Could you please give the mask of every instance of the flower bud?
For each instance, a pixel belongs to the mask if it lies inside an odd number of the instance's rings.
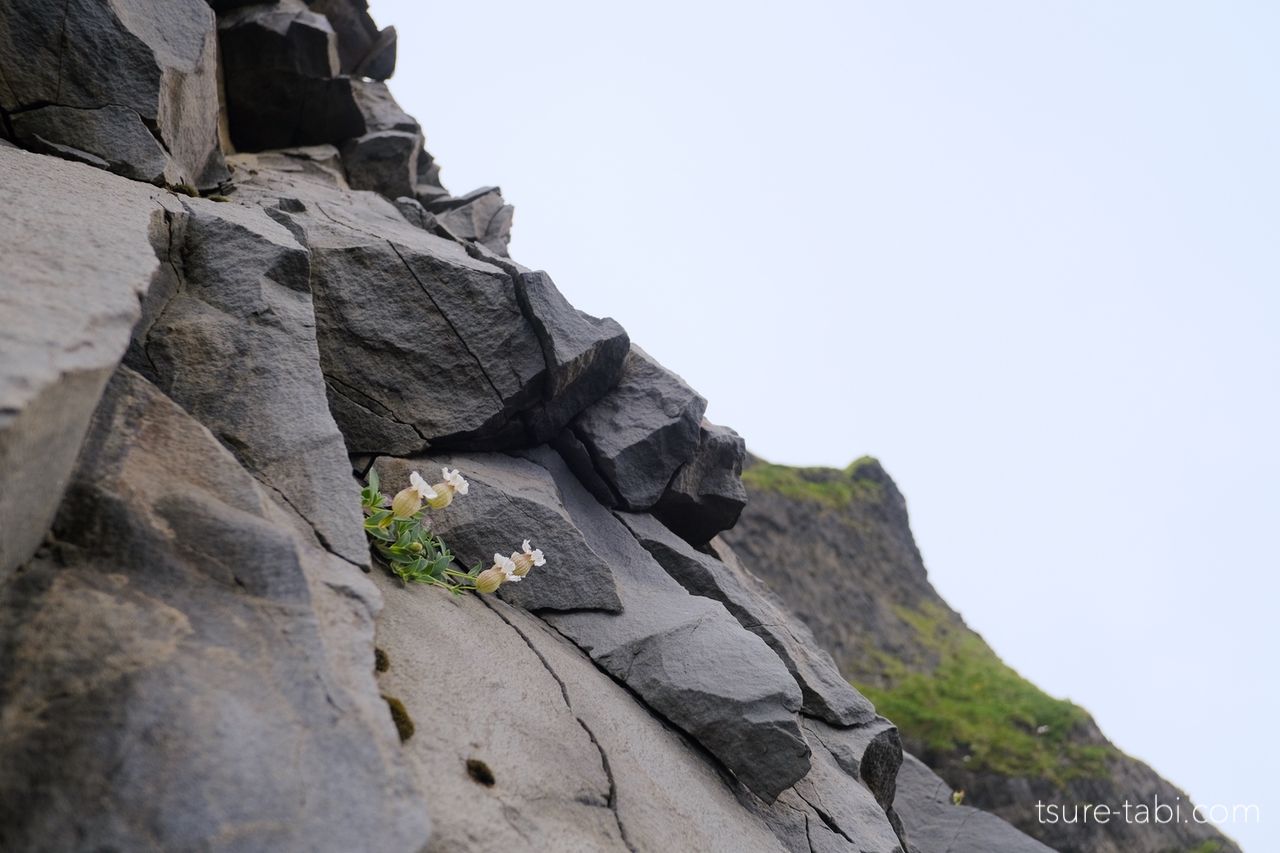
[[[422,501],[419,492],[411,487],[399,492],[392,501],[392,511],[395,516],[401,518],[410,518],[421,509]]]
[[[497,590],[506,578],[504,572],[495,567],[481,572],[477,577],[475,581],[475,586],[477,591],[483,593],[491,593]]]

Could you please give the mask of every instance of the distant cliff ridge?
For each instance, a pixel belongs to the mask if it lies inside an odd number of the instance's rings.
[[[721,536],[813,632],[819,644],[830,651],[841,670],[900,730],[905,750],[921,759],[953,788],[964,792],[963,802],[993,812],[1061,853],[1143,853],[1237,851],[1237,847],[1210,825],[1127,821],[1050,823],[1035,803],[1086,804],[1182,803],[1189,814],[1190,799],[1146,765],[1123,754],[1103,736],[1087,712],[1069,702],[1051,698],[1009,668],[933,589],[909,526],[905,499],[877,460],[865,456],[844,469],[787,467],[749,457],[743,477],[750,498],[737,526]]]

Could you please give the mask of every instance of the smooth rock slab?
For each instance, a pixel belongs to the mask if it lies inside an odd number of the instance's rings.
[[[33,554],[51,523],[102,390],[128,346],[131,329],[140,316],[139,301],[160,266],[151,239],[163,233],[164,209],[153,200],[157,190],[87,167],[0,146],[0,261],[5,283],[0,290],[0,532],[0,580]]]
[[[258,208],[186,198],[169,217],[171,257],[179,280],[167,287],[154,287],[147,307],[155,319],[136,331],[136,355],[129,361],[230,447],[240,461],[308,521],[325,546],[352,563],[367,565],[370,557],[359,504],[359,487],[351,476],[343,437],[330,413],[315,335],[315,320],[309,286],[310,256],[288,231]]]
[[[704,418],[700,428],[699,444],[693,458],[678,469],[652,512],[671,529],[691,544],[701,547],[718,534],[735,526],[747,501],[747,493],[741,479],[746,453],[745,441],[732,429],[712,424]]]
[[[11,114],[20,140],[34,142],[47,152],[82,160],[74,151],[89,152],[118,172],[140,180],[213,187],[228,176],[218,140],[215,22],[213,12],[203,0],[174,0],[160,4],[139,0],[44,2],[40,0],[8,0],[0,14],[0,108]],[[148,143],[137,131],[153,128],[162,146]],[[36,110],[43,115],[19,118],[26,110]],[[164,162],[157,171],[157,149]]]
[[[296,537],[286,516],[205,428],[134,372],[123,367],[107,389],[55,529],[62,544],[0,587],[0,849],[58,851],[227,849],[284,851],[355,850],[417,853],[428,838],[427,808],[402,760],[397,735],[372,675],[374,619],[382,602],[376,588],[357,569]]]
[[[897,776],[897,794],[894,807],[901,817],[912,853],[1052,853],[1052,849],[1023,833],[993,814],[951,802],[953,791],[923,763],[910,754],[905,754],[903,764]]]
[[[719,602],[687,594],[638,544],[624,526],[589,495],[550,447],[528,452],[527,456],[549,470],[560,490],[566,510],[592,549],[613,568],[624,609],[616,614],[591,611],[543,614],[547,622],[586,651],[599,666],[637,692],[645,703],[700,742],[754,792],[769,801],[809,772],[809,750],[795,713],[801,705],[801,691],[776,655],[757,637],[743,629]]]
[[[619,508],[629,511],[647,511],[657,503],[677,469],[693,458],[698,448],[701,422],[707,402],[675,374],[663,367],[632,343],[618,384],[600,399],[575,417],[568,428],[589,453],[594,469],[616,494]]]
[[[760,637],[777,655],[795,678],[804,696],[804,712],[838,725],[849,726],[868,722],[875,718],[874,706],[842,678],[829,655],[819,649],[797,620],[785,611],[762,583],[749,575],[739,562],[731,565],[697,551],[651,516],[618,512],[617,516],[658,563],[690,593],[721,602],[743,627]]]
[[[385,494],[392,495],[408,485],[410,471],[419,471],[429,484],[441,481],[441,467],[457,468],[470,483],[467,495],[457,495],[449,506],[440,510],[426,509],[433,527],[466,568],[479,563],[488,568],[495,552],[505,555],[518,550],[525,538],[545,553],[546,565],[533,568],[521,582],[503,584],[498,593],[504,600],[523,608],[561,610],[598,609],[616,612],[622,609],[613,572],[605,561],[593,551],[566,512],[556,484],[546,469],[529,461],[498,454],[434,454],[407,459],[380,457],[375,464]]]
[[[388,671],[378,676],[380,691],[401,701],[416,727],[403,749],[422,789],[432,791],[431,810],[436,829],[428,851],[584,853],[627,851],[610,805],[611,783],[598,747],[570,709],[561,686],[522,637],[476,595],[456,597],[441,589],[414,584],[407,587],[379,568],[373,575],[387,602],[378,622],[377,646],[387,655]]]

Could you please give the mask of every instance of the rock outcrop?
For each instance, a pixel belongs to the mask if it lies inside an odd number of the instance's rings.
[[[857,558],[891,575],[907,554],[915,598],[853,594],[855,627],[824,617],[830,583],[796,596],[756,561],[768,544],[728,534],[744,511],[742,438],[703,419],[707,401],[632,342],[619,324],[574,310],[548,276],[508,257],[513,211],[496,187],[450,196],[418,125],[390,96],[397,32],[375,26],[364,0],[14,3],[0,13],[0,497],[0,850],[25,851],[181,850],[430,851],[884,853],[1038,849],[1038,844],[994,816],[947,806],[948,793],[904,753],[899,728],[861,692],[842,678],[863,631],[901,618],[892,605],[924,601],[941,608],[911,542],[901,499],[887,503],[893,549]],[[536,546],[547,561],[486,596],[403,582],[369,549],[360,489],[374,471],[391,493],[436,473],[469,481],[425,521],[453,552],[455,573]]]

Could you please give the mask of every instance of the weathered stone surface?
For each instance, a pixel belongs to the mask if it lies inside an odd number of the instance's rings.
[[[739,781],[768,801],[809,772],[808,748],[795,713],[802,703],[799,688],[779,660],[759,638],[743,629],[720,603],[688,594],[638,544],[625,527],[584,490],[554,451],[544,446],[526,454],[552,473],[568,512],[592,549],[612,566],[624,608],[622,614],[593,611],[543,614],[547,621],[589,653],[596,663],[636,692],[648,705],[695,738],[735,773]]]
[[[377,590],[357,569],[294,536],[289,520],[208,431],[134,372],[122,367],[107,389],[55,529],[61,545],[0,586],[0,721],[0,846],[7,850],[368,850],[415,853],[428,838],[426,807],[401,759],[396,734],[371,672],[374,620],[381,603]]]
[[[345,444],[330,412],[320,366],[309,282],[309,255],[288,231],[258,208],[185,198],[169,216],[169,256],[177,281],[151,290],[146,321],[135,331],[135,350],[129,361],[230,447],[240,461],[309,522],[324,545],[351,562],[367,566],[369,555],[359,503],[359,487],[351,477]]]
[[[874,706],[841,677],[829,655],[819,649],[805,630],[768,592],[762,583],[753,577],[735,560],[732,565],[697,551],[651,516],[618,512],[617,516],[658,563],[690,593],[720,601],[743,627],[760,637],[775,652],[795,678],[803,693],[805,713],[823,718],[836,725],[847,726],[868,722],[875,718]]]
[[[734,527],[747,501],[747,492],[740,478],[746,454],[745,442],[733,429],[712,424],[703,418],[700,428],[699,444],[693,458],[678,469],[653,510],[654,515],[679,535],[696,546],[701,547],[719,533]]]
[[[133,110],[123,106],[109,105],[95,109],[52,106],[25,111],[12,117],[15,138],[31,150],[80,162],[110,171],[133,180],[163,185],[169,161],[167,153]]]
[[[543,444],[555,438],[572,418],[615,386],[621,378],[625,359],[630,349],[630,341],[624,329],[611,318],[597,319],[573,308],[558,290],[546,272],[519,272],[514,275],[518,298],[541,344],[548,372],[541,405],[530,412],[526,419],[529,441],[534,444]]]
[[[903,760],[902,744],[896,726],[883,717],[877,716],[871,721],[852,727],[836,728],[814,719],[805,720],[805,725],[811,744],[816,737],[849,777],[861,780],[872,793],[882,809],[887,811],[894,804],[897,775]]]
[[[623,375],[613,389],[574,418],[568,427],[590,454],[595,471],[609,484],[618,497],[620,508],[630,511],[646,511],[656,504],[677,469],[694,457],[698,447],[701,421],[707,402],[675,374],[663,367],[633,343],[624,363]]]
[[[0,289],[0,532],[0,580],[32,555],[50,525],[102,389],[128,346],[130,331],[140,315],[139,304],[159,266],[152,243],[163,225],[163,209],[152,200],[157,190],[90,168],[0,145],[0,261],[5,283]]]
[[[417,200],[425,206],[449,196],[448,191],[443,186],[440,180],[440,165],[436,163],[430,153],[424,149],[420,151],[417,166],[417,180],[414,195]]]
[[[902,819],[912,853],[1051,853],[1052,849],[1019,831],[995,815],[952,802],[952,790],[923,763],[907,753],[898,775],[895,808]]]
[[[418,180],[417,172],[423,141],[419,124],[402,111],[383,82],[369,80],[352,80],[353,92],[369,133],[343,143],[342,158],[349,184],[353,189],[375,191],[391,199],[412,196]]]
[[[17,140],[51,154],[89,163],[140,180],[211,187],[228,177],[218,141],[214,14],[202,0],[176,0],[159,5],[141,0],[115,0],[111,3],[77,0],[56,4],[33,0],[10,0],[0,12],[0,109],[11,114]]]
[[[514,207],[503,202],[500,187],[482,187],[463,196],[452,198],[448,197],[425,200],[419,195],[427,209],[436,214],[441,223],[460,238],[482,244],[499,256],[507,257]]]
[[[394,71],[396,58],[396,32],[394,27],[388,27],[380,31],[369,14],[367,0],[315,0],[310,5],[313,10],[326,15],[337,35],[337,48],[341,73],[370,78],[381,82],[391,77]]]
[[[471,485],[466,496],[457,496],[448,508],[428,511],[433,526],[463,565],[470,567],[481,562],[487,569],[495,552],[505,554],[518,549],[525,538],[546,554],[547,564],[532,570],[521,582],[504,584],[498,593],[508,602],[525,608],[563,610],[598,609],[616,612],[622,609],[613,572],[607,563],[592,550],[566,512],[556,484],[547,470],[532,462],[499,454],[434,454],[407,459],[379,458],[375,464],[385,493],[392,495],[408,485],[410,471],[420,471],[429,484],[439,481],[442,466],[459,470]]]
[[[350,77],[340,77],[335,34],[326,17],[308,10],[301,0],[285,0],[281,3],[243,8],[224,15],[218,27],[230,137],[237,150],[246,151],[337,143],[366,133],[365,123],[354,94]]]
[[[711,853],[780,853],[783,849],[762,819],[738,805],[734,793],[755,799],[714,764],[707,754],[679,732],[664,723],[630,693],[593,665],[586,655],[537,618],[497,601],[491,607],[517,630],[561,684],[568,705],[600,749],[611,781],[611,802],[628,848],[636,853],[666,853],[689,850]]]
[[[514,850],[555,852],[627,851],[611,806],[611,782],[599,748],[568,706],[562,686],[525,641],[478,596],[455,597],[440,589],[416,585],[405,587],[381,569],[373,575],[387,602],[378,623],[378,647],[387,655],[388,671],[378,676],[380,691],[401,701],[415,724],[415,735],[405,743],[405,753],[422,789],[432,792],[431,807],[435,828],[429,851],[466,851],[470,853],[506,853]]]

